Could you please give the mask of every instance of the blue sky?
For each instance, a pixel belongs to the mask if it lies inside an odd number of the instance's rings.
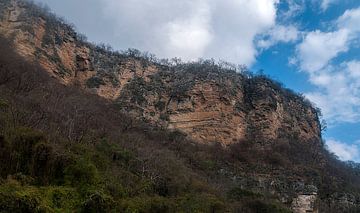
[[[360,0],[185,0],[181,1],[169,0],[89,0],[85,2],[78,0],[35,0],[46,4],[57,14],[74,23],[78,31],[86,35],[90,41],[98,43],[108,43],[116,49],[136,48],[154,53],[160,57],[180,57],[186,60],[201,58],[215,58],[246,65],[253,71],[263,69],[265,73],[290,88],[305,95],[321,109],[328,124],[328,129],[323,135],[330,150],[338,155],[340,159],[360,162]]]

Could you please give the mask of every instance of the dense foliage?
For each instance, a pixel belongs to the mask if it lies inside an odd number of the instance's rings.
[[[227,189],[216,189],[216,184],[206,178],[206,172],[213,173],[219,165],[211,156],[210,152],[216,152],[217,148],[196,145],[189,141],[181,133],[165,131],[134,120],[118,112],[112,104],[98,97],[84,93],[77,89],[60,85],[38,66],[25,61],[13,52],[11,45],[6,40],[0,39],[0,160],[1,164],[0,177],[0,212],[57,212],[72,211],[95,212],[220,212],[236,209],[251,212],[275,212],[279,209],[287,209],[272,198],[260,196],[254,201],[251,193],[239,197],[226,195]]]

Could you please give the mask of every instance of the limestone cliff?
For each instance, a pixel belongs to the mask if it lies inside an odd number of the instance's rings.
[[[210,142],[219,142],[226,146],[250,136],[265,144],[281,137],[297,137],[302,141],[311,141],[315,142],[320,140],[320,128],[317,112],[304,100],[291,92],[282,89],[275,83],[265,78],[249,78],[243,74],[237,74],[233,71],[226,70],[214,64],[204,64],[200,66],[164,65],[140,56],[137,52],[123,54],[107,51],[106,47],[100,47],[81,40],[81,36],[76,33],[69,25],[34,5],[15,0],[7,0],[2,3],[2,12],[0,26],[0,32],[13,40],[19,53],[30,60],[37,61],[54,77],[65,84],[76,85],[90,92],[115,101],[121,105],[121,109],[143,118],[150,122],[172,129],[176,129],[184,132],[197,141],[205,143]]]
[[[192,65],[183,67],[184,71],[171,71],[161,70],[151,77],[150,81],[145,81],[141,78],[133,79],[124,89],[117,101],[129,110],[141,115],[150,121],[159,122],[169,127],[183,131],[197,140],[203,142],[221,142],[224,146],[251,137],[264,144],[268,143],[281,137],[298,137],[303,141],[311,141],[315,142],[320,140],[320,129],[316,111],[301,98],[279,87],[274,83],[262,77],[248,78],[242,75],[222,70],[208,70],[214,65],[208,66],[203,64],[194,71],[191,71]]]
[[[119,54],[115,54],[102,48],[81,40],[81,36],[76,33],[71,25],[60,19],[49,12],[31,3],[15,0],[5,0],[1,2],[1,9],[0,33],[13,40],[17,51],[28,59],[39,62],[49,73],[49,74],[65,84],[69,84],[78,85],[87,90],[109,99],[116,99],[119,95],[122,88],[127,82],[135,76],[145,77],[155,72],[156,68],[151,66],[143,67],[140,60],[136,60]]]
[[[155,61],[151,55],[143,55],[134,50],[121,53],[115,52],[104,46],[95,45],[85,41],[70,25],[35,5],[17,0],[1,0],[0,5],[0,33],[13,41],[17,51],[28,60],[38,62],[53,77],[63,84],[76,86],[90,93],[96,94],[112,101],[118,105],[120,110],[152,124],[162,127],[181,131],[194,141],[204,144],[218,142],[226,149],[239,142],[251,140],[259,150],[264,150],[283,139],[290,140],[305,144],[315,153],[322,146],[319,113],[306,99],[264,76],[253,76],[243,70],[236,70],[231,66],[208,61],[189,63],[180,63],[176,61]],[[291,174],[284,178],[277,177],[271,167],[271,172],[255,171],[252,178],[248,173],[240,175],[220,169],[217,175],[227,177],[248,190],[269,192],[280,197],[282,202],[292,207],[294,212],[316,212],[316,205],[320,181],[311,179],[305,174],[297,174],[297,171],[281,171]]]

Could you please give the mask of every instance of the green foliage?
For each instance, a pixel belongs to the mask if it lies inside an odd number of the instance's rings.
[[[94,192],[96,193],[91,194],[87,200],[82,204],[82,207],[81,212],[88,213],[105,213],[109,212],[113,209],[114,205],[114,202],[111,197],[103,194],[99,192]]]
[[[55,175],[52,173],[56,167],[56,162],[65,162],[50,156],[54,147],[47,145],[44,135],[39,132],[24,128],[20,128],[9,132],[8,140],[20,146],[10,152],[19,150],[31,159],[27,163],[30,169],[35,161],[35,167],[26,175],[18,174],[0,184],[0,198],[5,202],[0,202],[0,210],[16,212],[71,212],[75,211],[90,212],[171,212],[177,211],[184,212],[221,212],[225,204],[212,194],[203,193],[199,195],[195,194],[179,195],[172,197],[167,197],[174,192],[183,193],[184,188],[177,185],[187,185],[183,180],[158,180],[154,183],[135,174],[130,171],[126,171],[135,159],[133,153],[107,141],[103,140],[95,146],[72,145],[71,152],[75,151],[71,157],[67,157],[70,161],[60,168],[63,172],[63,181],[58,181],[59,186],[40,186],[32,185],[42,178],[48,179]],[[98,161],[115,166],[120,173],[109,176],[109,166],[103,168]],[[206,184],[193,182],[188,186],[192,190],[203,190]],[[44,168],[51,172],[43,172]],[[100,173],[97,167],[101,168],[102,172]],[[125,186],[135,184],[130,188]],[[168,171],[163,171],[169,176]],[[47,182],[42,180],[40,184]],[[48,164],[43,162],[53,162]],[[129,177],[133,183],[129,182]],[[32,150],[31,154],[27,153]]]
[[[46,187],[41,189],[44,191],[43,197],[45,195],[43,202],[46,202],[49,207],[60,212],[65,210],[68,211],[72,209],[78,209],[82,202],[81,196],[78,193],[74,188],[61,186],[56,186],[58,187]]]
[[[0,98],[0,110],[6,110],[4,109],[8,108],[9,105],[6,100],[4,100]]]
[[[113,162],[119,165],[123,165],[127,166],[129,165],[131,161],[135,160],[135,158],[134,153],[133,153],[129,150],[123,148],[116,144],[113,144],[108,141],[109,140],[103,139],[100,143],[96,144],[96,150],[101,153],[100,156],[104,156],[111,162]],[[96,164],[98,168],[99,167],[101,166],[100,164],[103,164],[105,160],[101,160],[103,161],[98,164]]]
[[[205,194],[188,194],[181,197],[173,198],[167,198],[158,196],[150,197],[146,196],[123,200],[120,204],[120,208],[121,212],[127,212],[131,213],[135,212],[139,213],[154,212],[200,212],[223,212],[225,208],[224,203],[213,195]]]
[[[353,190],[358,182],[358,173],[346,172],[348,168],[339,163],[333,163],[334,167],[313,168],[310,160],[314,158],[313,146],[298,142],[295,137],[287,137],[290,146],[283,148],[268,146],[265,150],[259,149],[254,145],[258,140],[249,134],[247,144],[242,144],[233,150],[224,150],[219,147],[195,144],[178,131],[167,132],[150,125],[135,121],[120,113],[109,103],[78,91],[77,88],[60,86],[48,77],[42,80],[37,72],[33,72],[34,85],[40,89],[24,92],[17,92],[11,89],[31,80],[15,74],[15,82],[1,84],[0,95],[6,97],[9,102],[0,101],[1,118],[0,153],[0,211],[17,212],[201,212],[228,212],[238,205],[245,212],[289,212],[267,196],[238,188],[231,189],[224,197],[228,182],[238,181],[237,175],[252,174],[284,174],[288,177],[303,178],[309,182],[316,181],[322,186],[319,194],[335,193],[336,191]],[[254,76],[244,67],[237,67],[228,63],[211,60],[200,60],[196,62],[184,63],[177,59],[160,61],[151,55],[133,49],[122,53],[115,52],[108,46],[90,44],[78,36],[70,25],[53,15],[45,8],[40,8],[29,2],[22,18],[28,23],[21,29],[32,33],[34,21],[31,17],[46,19],[46,31],[43,41],[43,46],[55,54],[47,55],[39,49],[35,52],[37,56],[44,56],[59,67],[58,71],[60,76],[69,74],[57,53],[57,46],[62,45],[67,36],[90,48],[90,61],[98,74],[86,83],[89,88],[97,88],[109,81],[116,87],[118,83],[117,76],[119,70],[126,69],[133,71],[143,69],[152,64],[157,66],[160,70],[157,74],[150,77],[151,83],[141,78],[135,78],[125,86],[120,99],[127,99],[138,105],[147,106],[148,96],[161,97],[165,94],[180,102],[187,97],[190,101],[189,92],[197,81],[211,82],[221,88],[221,95],[235,96],[238,90],[243,89],[247,105],[242,107],[239,101],[234,108],[238,111],[245,111],[251,108],[253,100],[268,100],[269,104],[263,107],[265,110],[276,109],[273,92],[277,92],[287,100],[306,105],[298,110],[292,109],[290,104],[284,105],[286,110],[298,112],[311,109],[312,105],[303,97],[285,88],[262,74]],[[24,73],[23,67],[32,70],[47,73],[40,69],[19,58],[11,58],[13,64],[22,64],[19,70],[10,69],[5,71]],[[158,110],[165,111],[166,103],[162,101],[153,103]],[[4,49],[2,43],[0,56],[5,59],[11,52]],[[44,114],[44,118],[37,123],[34,119],[39,112]],[[169,120],[168,114],[162,113],[160,119]],[[6,111],[10,108],[16,113],[21,112],[14,116]],[[331,157],[321,159],[325,165]],[[306,173],[301,166],[311,167]],[[10,0],[0,1],[0,11],[3,4]],[[289,169],[288,158],[294,167]],[[75,140],[73,134],[84,140]],[[43,129],[44,134],[34,129]],[[5,113],[10,119],[3,119]],[[279,170],[282,166],[289,170]],[[251,132],[255,128],[250,126]]]
[[[223,202],[213,195],[209,194],[190,194],[188,195],[178,199],[179,204],[179,208],[186,212],[224,212],[225,208],[225,204]]]
[[[250,191],[237,187],[236,187],[232,189],[228,192],[228,198],[230,199],[239,201],[245,198],[251,198],[251,199],[263,197],[261,196],[263,195]]]
[[[258,213],[291,213],[291,211],[285,208],[273,203],[267,203],[263,201],[259,200],[254,200],[247,203],[246,206],[251,212]]]
[[[121,212],[130,213],[136,213],[157,212],[162,212],[166,213],[167,212],[174,212],[175,207],[175,203],[172,200],[165,198],[157,196],[153,197],[149,197],[145,196],[147,197],[139,197],[127,199],[120,202],[120,210]]]
[[[75,210],[79,207],[82,201],[77,191],[72,188],[66,187],[50,187],[52,186],[44,187],[37,187],[23,184],[13,179],[7,179],[5,183],[0,186],[0,212],[4,211],[7,212],[60,212]]]
[[[47,154],[45,153],[46,149],[46,145],[39,145],[46,143],[45,138],[43,134],[37,131],[32,130],[28,128],[17,128],[7,132],[5,139],[4,138],[0,147],[0,152],[4,154],[0,158],[4,165],[1,170],[1,175],[18,173],[29,174],[39,172],[36,164],[39,163],[46,164],[45,159]],[[49,152],[52,152],[50,150],[46,150]]]
[[[75,187],[85,187],[97,184],[99,180],[99,176],[97,168],[90,162],[88,160],[81,158],[76,162],[65,169],[65,183]]]
[[[34,195],[35,194],[21,193],[14,193],[8,192],[10,193],[4,193],[2,190],[4,189],[1,189],[0,196],[0,211],[3,212],[20,212],[18,213],[27,212],[39,212],[43,209],[40,205],[39,201],[39,197]]]

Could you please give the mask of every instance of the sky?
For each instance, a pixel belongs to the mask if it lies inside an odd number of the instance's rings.
[[[75,25],[77,30],[88,37],[89,41],[109,44],[116,50],[134,48],[156,54],[160,58],[168,58],[179,57],[186,61],[201,58],[211,58],[246,65],[253,71],[263,70],[265,74],[283,83],[286,87],[303,94],[318,107],[321,108],[328,127],[323,136],[329,150],[334,153],[342,160],[360,162],[360,0],[181,0],[86,0],[34,0],[48,5],[52,11]]]

